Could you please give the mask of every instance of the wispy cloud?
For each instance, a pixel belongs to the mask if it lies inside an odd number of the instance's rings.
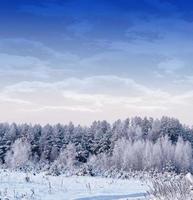
[[[174,95],[167,92],[155,89],[149,88],[143,85],[136,83],[134,80],[115,76],[94,76],[81,79],[75,78],[69,78],[59,82],[55,82],[51,83],[47,82],[23,82],[8,86],[5,87],[3,91],[8,95],[21,96],[25,96],[25,98],[30,99],[35,103],[41,105],[43,110],[46,108],[50,108],[50,109],[55,107],[56,102],[60,103],[62,109],[66,108],[66,110],[69,105],[69,110],[73,108],[80,110],[81,106],[87,107],[88,111],[91,110],[101,110],[105,108],[105,106],[129,107],[133,106],[134,107],[149,109],[156,108],[164,109],[168,109],[171,105],[175,106],[184,104],[185,100],[191,98],[191,94],[187,96],[187,92],[181,95]],[[54,93],[56,98],[49,98],[41,99],[44,95],[50,97]],[[38,97],[38,94],[41,94],[41,97]]]
[[[115,76],[93,76],[82,78],[82,79],[73,77],[65,79],[62,81],[55,82],[29,81],[22,82],[7,86],[2,90],[2,94],[6,95],[6,99],[7,103],[13,103],[17,102],[21,105],[16,107],[18,111],[33,115],[38,112],[43,114],[50,113],[54,116],[59,112],[66,117],[71,113],[80,113],[82,112],[87,113],[87,116],[92,115],[96,115],[98,119],[106,115],[104,114],[110,112],[114,114],[113,117],[118,116],[134,115],[138,114],[143,115],[147,114],[153,116],[170,113],[171,114],[176,113],[180,108],[180,110],[192,107],[193,95],[193,91],[190,90],[181,94],[176,94],[148,87],[138,83],[132,79]],[[25,104],[25,107],[21,106]]]
[[[106,75],[101,76],[93,76],[82,78],[77,78],[73,77],[67,78],[62,81],[54,82],[28,81],[20,82],[13,85],[7,86],[5,88],[6,91],[13,92],[32,92],[40,89],[49,90],[51,89],[56,91],[73,90],[71,91],[86,92],[92,94],[117,94],[132,95],[137,96],[141,94],[152,94],[152,90],[142,85],[137,83],[133,80],[128,78],[119,77],[114,75]]]
[[[16,104],[27,105],[33,105],[33,103],[32,102],[17,98],[14,98],[7,95],[3,93],[0,93],[0,102],[12,103]]]
[[[185,66],[184,62],[182,60],[174,59],[169,59],[165,61],[158,64],[158,69],[162,71],[167,74],[173,74],[177,72],[179,70],[183,69]]]
[[[39,112],[43,111],[41,112],[50,111],[55,111],[59,110],[60,111],[67,110],[65,111],[80,112],[86,112],[91,113],[89,112],[94,113],[100,112],[102,111],[95,108],[90,108],[82,106],[51,106],[47,105],[49,106],[42,106],[34,108],[19,109],[21,110],[19,111],[28,112]]]

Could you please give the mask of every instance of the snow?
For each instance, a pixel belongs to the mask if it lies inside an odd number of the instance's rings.
[[[74,176],[70,177],[60,176],[54,176],[46,175],[46,173],[42,173],[34,175],[33,173],[27,174],[20,172],[14,172],[0,170],[0,195],[1,199],[18,200],[27,200],[31,199],[38,200],[124,200],[145,199],[146,191],[148,190],[148,186],[140,180],[133,179],[127,180],[93,177],[80,177]],[[31,179],[28,183],[26,180],[26,175]]]

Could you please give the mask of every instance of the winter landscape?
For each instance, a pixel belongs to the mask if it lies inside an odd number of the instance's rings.
[[[75,199],[79,200],[94,199],[160,199],[182,199],[187,200],[192,198],[191,186],[193,183],[193,178],[189,172],[192,172],[193,163],[192,148],[193,129],[182,125],[177,119],[165,117],[159,119],[134,117],[130,119],[116,121],[112,125],[106,121],[94,121],[91,126],[76,126],[71,123],[67,125],[35,125],[21,124],[21,125],[2,123],[0,125],[1,144],[0,149],[1,168],[0,175],[0,193],[2,197],[9,199]]]
[[[0,0],[0,200],[193,200],[193,55],[193,2],[188,0],[39,0]]]

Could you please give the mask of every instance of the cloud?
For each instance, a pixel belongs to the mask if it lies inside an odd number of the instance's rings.
[[[68,52],[59,52],[51,48],[40,42],[19,38],[11,38],[7,39],[0,39],[0,76],[5,79],[7,77],[11,77],[13,81],[14,79],[21,80],[32,80],[48,79],[56,75],[56,78],[61,77],[67,74],[71,74],[77,71],[76,67],[79,57],[75,55]]]
[[[158,69],[159,69],[164,71],[164,73],[169,74],[173,74],[179,70],[183,69],[185,66],[184,62],[180,60],[176,59],[170,59],[168,60],[167,60],[158,64]]]
[[[0,95],[0,102],[12,103],[16,104],[27,105],[31,105],[33,104],[29,101],[24,100],[22,99],[9,97],[9,96],[3,93],[1,94]]]
[[[189,21],[189,22],[175,16],[170,18],[161,17],[163,18],[154,17],[156,18],[151,17],[145,20],[144,19],[136,18],[131,22],[133,22],[127,30],[125,34],[129,41],[125,40],[114,41],[109,45],[109,49],[116,52],[122,52],[123,55],[126,54],[130,57],[130,61],[126,61],[123,63],[127,63],[129,67],[136,67],[140,71],[145,68],[152,76],[152,71],[156,75],[164,76],[170,74],[176,75],[181,77],[191,72],[190,67],[193,63],[193,59],[191,55],[193,54],[193,50],[191,46],[192,37],[191,36],[193,33],[193,23]],[[114,55],[112,59],[113,59],[117,56]],[[134,59],[135,63],[131,64]]]
[[[0,67],[1,69],[6,68],[24,69],[27,67],[30,68],[37,67],[41,67],[45,66],[45,63],[38,59],[30,56],[20,56],[16,55],[2,54],[1,52],[0,57]]]
[[[100,112],[102,111],[95,108],[90,108],[83,106],[42,106],[40,107],[32,108],[20,109],[20,111],[27,112],[35,112],[54,111],[58,110],[61,111],[65,110],[63,111],[81,112],[86,112],[93,113]]]
[[[130,40],[143,40],[151,42],[153,42],[162,38],[161,34],[159,32],[146,30],[136,31],[128,30],[126,34],[126,35],[129,39]]]
[[[48,63],[52,61],[55,61],[55,63],[62,62],[68,63],[74,61],[76,61],[80,58],[76,55],[71,53],[68,52],[70,51],[60,52],[58,51],[45,45],[44,43],[37,41],[21,38],[9,38],[5,39],[0,39],[0,52],[3,52],[1,53],[6,54],[16,56],[30,57],[38,59]]]
[[[48,82],[38,81],[27,81],[18,83],[4,87],[1,92],[2,95],[6,96],[5,104],[15,106],[12,112],[17,111],[21,116],[26,115],[33,116],[39,114],[41,117],[40,121],[45,119],[46,116],[55,116],[55,119],[59,119],[56,115],[63,116],[66,120],[72,119],[78,122],[84,112],[86,118],[84,122],[91,120],[104,118],[111,119],[120,118],[135,115],[149,115],[157,117],[163,115],[173,115],[176,113],[181,119],[181,115],[179,111],[184,109],[186,114],[187,108],[192,109],[193,94],[193,90],[185,91],[181,94],[177,94],[148,87],[138,83],[133,79],[110,75],[106,76],[93,76],[81,78],[72,77],[64,79],[63,81]],[[17,106],[13,103],[17,101]],[[69,119],[68,116],[73,117]]]
[[[152,90],[144,86],[137,83],[133,80],[128,78],[124,78],[112,75],[106,75],[101,76],[94,76],[82,78],[83,79],[73,77],[65,79],[66,80],[55,82],[50,82],[32,81],[30,82],[26,81],[5,87],[5,90],[11,92],[32,92],[38,90],[38,89],[49,90],[51,89],[57,91],[63,91],[67,90],[92,94],[111,94],[132,95],[137,96],[143,94],[152,94]]]
[[[42,104],[42,107],[54,105],[55,107],[56,101],[62,107],[67,106],[64,104],[68,104],[71,108],[72,104],[75,108],[79,108],[79,106],[83,106],[88,108],[89,110],[93,109],[102,110],[106,106],[120,106],[125,107],[138,106],[139,109],[144,107],[148,108],[156,107],[161,109],[168,106],[166,105],[171,97],[171,95],[165,92],[158,90],[154,90],[137,83],[131,79],[114,76],[94,76],[92,77],[87,77],[82,79],[74,78],[68,78],[63,81],[50,83],[48,82],[23,82],[8,86],[5,87],[3,91],[6,94],[11,96],[16,95],[23,96],[34,99],[36,104]],[[38,93],[42,96],[47,96],[47,98],[38,97]],[[56,98],[49,98],[53,94]]]
[[[46,68],[47,63],[37,58],[29,56],[22,56],[6,54],[0,53],[0,77],[3,78],[14,77],[18,76],[24,78],[34,77],[35,78],[48,78],[48,76]]]
[[[193,81],[193,76],[191,75],[186,75],[181,78],[174,81],[175,84],[178,84],[179,87],[179,85],[190,86],[192,89]]]
[[[30,56],[38,58],[46,59],[50,57],[54,57],[61,56],[61,54],[53,49],[48,47],[41,42],[27,39],[23,38],[3,38],[5,39],[0,39],[0,51],[4,53],[15,55],[26,56]]]

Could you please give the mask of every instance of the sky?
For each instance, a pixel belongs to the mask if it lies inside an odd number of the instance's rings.
[[[71,121],[77,124],[89,124],[95,120],[107,120],[111,122],[115,120],[135,116],[159,118],[164,115],[180,119],[182,123],[193,125],[193,2],[188,0],[55,0],[0,0],[0,122],[35,123],[67,123]]]

